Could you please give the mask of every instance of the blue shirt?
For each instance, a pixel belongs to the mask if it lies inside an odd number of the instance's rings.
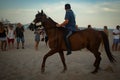
[[[64,27],[72,31],[76,31],[76,25],[75,16],[72,10],[67,10],[65,16],[65,21],[66,19],[69,20],[68,24]]]

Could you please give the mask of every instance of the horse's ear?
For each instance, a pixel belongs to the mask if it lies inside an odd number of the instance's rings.
[[[41,14],[43,14],[43,10],[41,10]]]
[[[39,10],[38,13],[40,13]]]

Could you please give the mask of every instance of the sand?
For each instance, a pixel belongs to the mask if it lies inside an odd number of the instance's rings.
[[[117,63],[113,64],[111,64],[107,57],[105,52],[103,48],[103,50],[101,53],[102,58],[99,72],[96,74],[91,74],[91,71],[94,70],[93,63],[95,58],[94,57],[88,50],[84,49],[80,51],[76,51],[72,52],[72,54],[68,56],[67,57],[65,53],[66,62],[68,69],[65,73],[61,73],[63,66],[58,53],[48,58],[46,64],[46,70],[44,74],[41,73],[41,65],[43,57],[49,50],[49,47],[45,45],[45,43],[44,42],[40,42],[38,51],[37,52],[34,48],[34,35],[32,31],[26,30],[25,33],[25,49],[22,49],[20,46],[20,49],[15,49],[17,48],[11,49],[7,49],[9,50],[2,52],[1,50],[0,53],[0,80],[120,80],[120,51],[112,52],[112,53],[117,61]],[[109,41],[110,39],[110,48],[112,44],[112,35],[110,31]],[[15,45],[16,47],[16,43],[15,41]]]

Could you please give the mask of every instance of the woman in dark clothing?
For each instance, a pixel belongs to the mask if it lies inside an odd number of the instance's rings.
[[[2,23],[0,21],[0,37],[1,45],[0,46],[2,51],[6,51],[7,42],[6,33],[6,32]]]

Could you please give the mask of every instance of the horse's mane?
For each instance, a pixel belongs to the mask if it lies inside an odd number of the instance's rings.
[[[47,18],[53,23],[54,23],[56,26],[57,22],[55,22],[51,17]]]

